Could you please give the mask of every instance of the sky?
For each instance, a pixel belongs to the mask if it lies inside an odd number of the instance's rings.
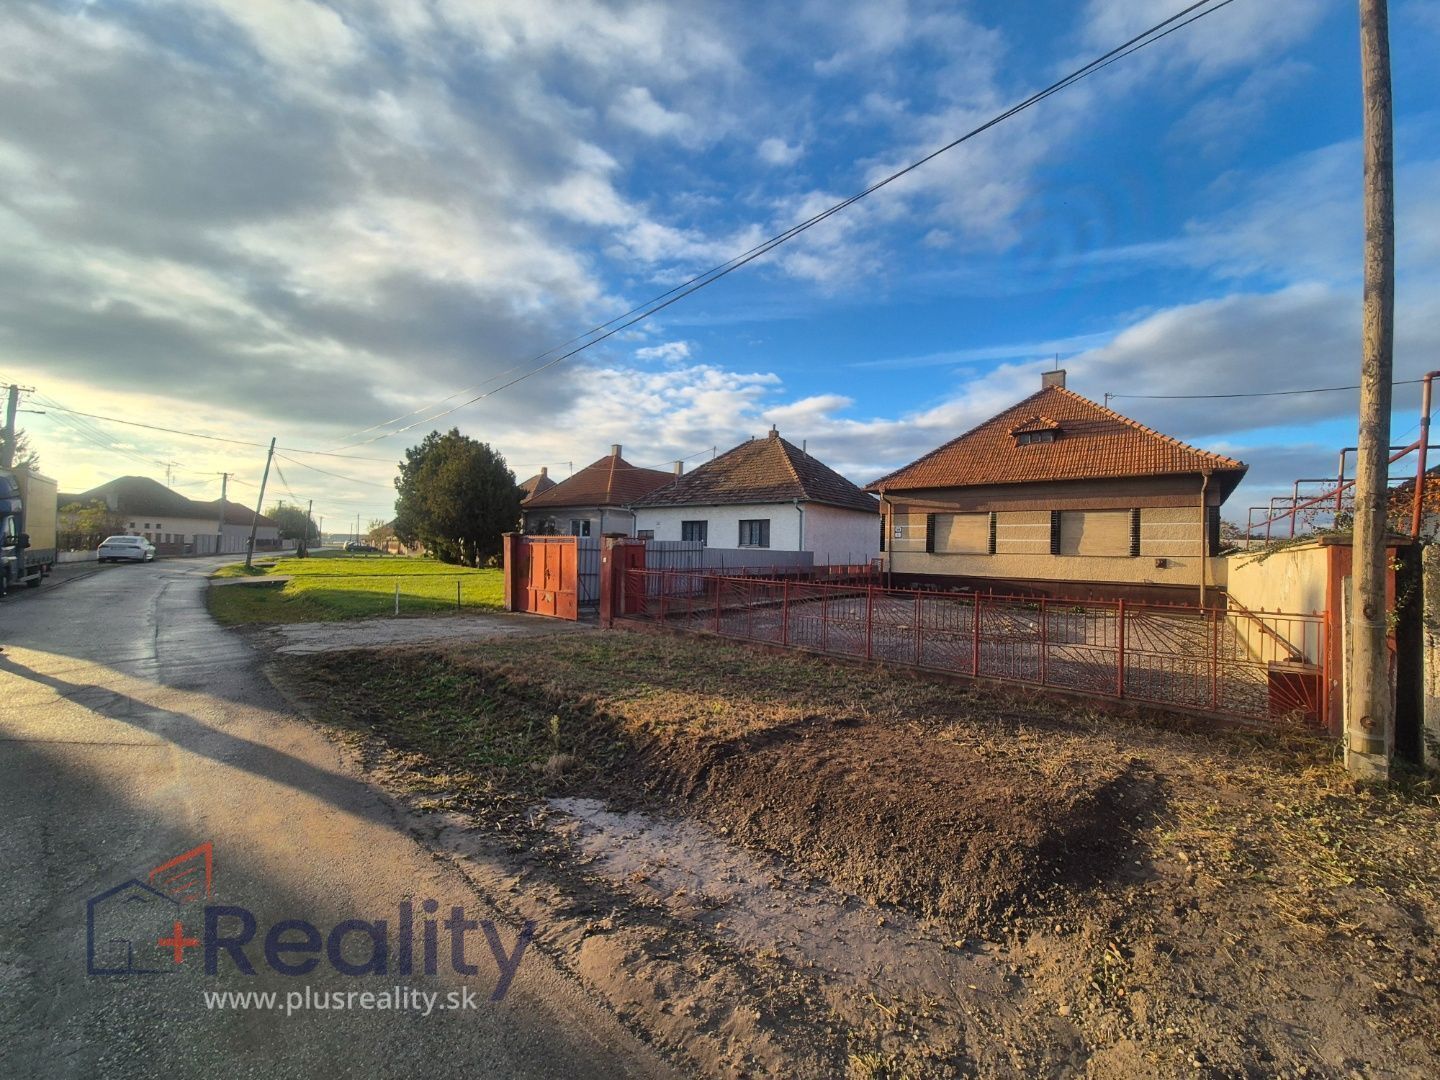
[[[75,492],[122,474],[151,475],[198,499],[256,494],[270,437],[283,446],[266,500],[308,501],[331,523],[392,517],[394,462],[431,429],[454,427],[499,449],[522,481],[544,464],[559,479],[621,445],[633,465],[695,464],[771,427],[863,485],[1038,390],[1041,372],[1060,363],[1074,390],[1183,440],[1248,461],[1251,474],[1225,508],[1233,521],[1301,477],[1333,475],[1337,448],[1355,442],[1355,393],[1176,401],[1147,395],[1250,393],[1353,384],[1358,380],[1362,254],[1360,81],[1356,5],[1348,0],[1238,0],[966,142],[733,274],[585,352],[500,390],[535,357],[736,255],[953,139],[1182,7],[1182,0],[926,3],[901,0],[696,4],[574,0],[6,0],[0,17],[0,378],[34,388],[21,419],[47,473]],[[1397,228],[1396,380],[1414,379],[1440,360],[1440,0],[1392,0]],[[1395,441],[1414,439],[1419,387],[1396,386]],[[203,440],[76,416],[74,410],[212,436]]]

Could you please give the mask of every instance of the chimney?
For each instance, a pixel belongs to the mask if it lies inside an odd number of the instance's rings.
[[[1042,373],[1042,389],[1054,387],[1061,388],[1065,388],[1066,384],[1066,372],[1063,368]]]
[[[612,444],[611,449],[611,456],[618,459],[621,455],[622,448],[621,444]]]
[[[778,429],[779,428],[772,424],[772,428],[768,431],[768,438],[773,439],[777,439],[779,436]]]
[[[683,460],[677,460],[674,464],[674,474],[676,477],[683,475],[684,469],[684,461]]]
[[[548,477],[548,466],[542,465],[540,471],[540,475],[543,479]]]

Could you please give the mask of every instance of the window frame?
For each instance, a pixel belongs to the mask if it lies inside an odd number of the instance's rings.
[[[738,523],[738,539],[737,546],[743,548],[748,547],[766,549],[770,548],[770,528],[771,518],[763,519],[741,519]],[[761,539],[757,542],[746,542],[747,528],[751,532],[758,532]]]
[[[681,520],[681,533],[680,537],[682,542],[699,542],[704,546],[708,546],[708,519]],[[693,533],[698,531],[699,537],[692,535],[687,536],[687,532]]]

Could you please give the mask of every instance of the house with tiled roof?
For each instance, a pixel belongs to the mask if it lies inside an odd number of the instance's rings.
[[[723,548],[766,548],[782,551],[811,551],[817,564],[866,562],[878,554],[880,535],[878,500],[782,436],[773,427],[766,438],[749,440],[645,496],[635,504],[638,531],[657,540],[689,540]]]
[[[542,466],[540,472],[526,480],[519,485],[522,495],[522,501],[556,486],[556,482],[548,477],[548,466]]]
[[[1247,473],[1244,462],[1199,449],[1136,422],[1066,388],[1064,371],[1045,372],[1041,390],[906,466],[866,486],[881,498],[887,567],[899,582],[1051,596],[1195,601],[1224,583],[1225,560],[1218,558],[1220,507]]]
[[[522,500],[523,532],[533,535],[566,535],[599,537],[608,534],[636,535],[632,505],[645,495],[674,479],[674,473],[633,466],[622,458],[622,445],[613,444],[609,455],[580,470],[564,480],[542,488]]]
[[[116,517],[120,533],[143,536],[153,542],[160,554],[195,554],[244,551],[254,522],[257,548],[271,548],[281,546],[278,523],[233,500],[195,501],[152,479],[139,476],[124,476],[77,494],[59,495],[63,531],[66,519],[65,508],[73,505],[86,506],[102,502]]]

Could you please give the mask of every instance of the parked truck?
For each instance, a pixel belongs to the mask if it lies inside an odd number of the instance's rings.
[[[57,482],[28,469],[16,468],[12,470],[0,470],[0,596],[22,582],[30,587],[37,587],[52,571],[57,555]]]

